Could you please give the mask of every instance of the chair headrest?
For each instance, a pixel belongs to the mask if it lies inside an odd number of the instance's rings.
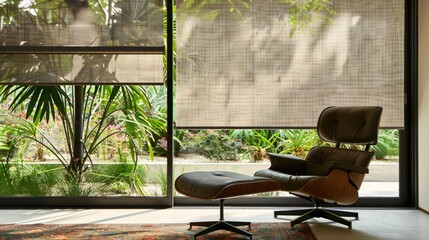
[[[373,145],[377,143],[378,137],[378,132],[382,110],[382,107],[374,106],[355,106],[351,107],[329,107],[323,110],[319,117],[317,128],[318,135],[324,141],[337,143],[358,144],[366,145],[368,144]]]

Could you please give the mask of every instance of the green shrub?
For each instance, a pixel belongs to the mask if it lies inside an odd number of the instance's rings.
[[[79,196],[85,197],[89,196],[93,194],[97,188],[94,184],[82,182],[83,181],[79,181],[75,178],[68,176],[70,175],[65,175],[57,182],[59,183],[58,188],[59,194],[60,196],[75,197],[81,197]]]
[[[395,129],[396,130],[387,130],[383,129],[379,131],[378,143],[372,147],[373,150],[375,154],[375,158],[378,159],[384,159],[389,156],[398,156],[399,154],[399,131]]]
[[[46,166],[42,165],[31,164],[23,164],[21,167],[21,171],[20,176],[17,180],[17,184],[22,193],[26,195],[33,196],[52,196],[54,187],[57,185],[57,180],[61,173],[64,172],[62,167],[51,166],[47,165]]]
[[[240,143],[231,139],[226,132],[219,130],[202,130],[200,131],[190,131],[183,142],[184,147],[193,147],[197,149],[197,152],[201,154],[210,159],[219,160],[236,160],[238,152],[240,147]]]
[[[281,142],[278,148],[280,153],[285,154],[291,154],[300,158],[304,158],[309,150],[315,145],[321,143],[318,143],[318,138],[317,134],[315,130],[291,129],[282,131]]]
[[[19,162],[17,163],[0,165],[0,182],[1,186],[0,191],[0,196],[52,196],[54,193],[54,189],[57,185],[57,180],[59,175],[64,172],[62,167],[47,165],[27,164]]]
[[[144,181],[146,174],[146,168],[142,165],[137,165],[124,162],[119,163],[99,165],[92,170],[94,171],[90,174],[91,176],[90,181],[103,184],[103,188],[102,191],[109,192],[113,192],[117,194],[126,195],[130,195],[136,193],[142,195],[146,195],[143,189],[144,185]]]
[[[246,150],[245,153],[248,153],[253,161],[258,161],[263,159],[267,157],[267,152],[273,152],[277,147],[279,143],[280,131],[276,130],[229,130],[229,135],[232,139],[236,139],[243,143],[243,148]]]

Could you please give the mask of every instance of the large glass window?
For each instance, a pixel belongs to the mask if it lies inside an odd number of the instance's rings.
[[[1,197],[53,197],[78,196],[82,197],[143,196],[166,196],[166,161],[157,159],[165,155],[166,119],[166,90],[164,86],[163,58],[164,48],[164,2],[151,0],[143,1],[134,0],[114,1],[95,0],[81,1],[9,0],[0,2],[0,148],[0,169]]]
[[[382,0],[366,2],[349,0],[267,1],[234,0],[230,1],[177,1],[177,17],[166,19],[165,4],[172,8],[172,1],[144,0],[86,0],[82,1],[0,0],[0,185],[0,202],[21,201],[19,197],[81,196],[98,197],[105,206],[120,199],[122,206],[141,205],[141,196],[158,197],[148,205],[171,205],[173,200],[168,198],[175,177],[184,172],[199,170],[226,170],[251,175],[257,170],[269,167],[267,152],[285,153],[303,157],[312,145],[319,143],[314,129],[320,110],[329,105],[379,105],[384,108],[379,143],[373,147],[375,155],[360,192],[363,197],[399,198],[399,164],[404,162],[399,155],[399,134],[404,127],[405,45],[404,1],[396,0],[387,4]],[[172,23],[177,20],[177,35],[165,31],[164,26]],[[276,198],[287,195],[284,191],[257,195]],[[164,54],[164,42],[174,41],[168,56]],[[170,174],[173,152],[175,166],[172,180]],[[172,111],[173,97],[175,102],[174,117]],[[176,61],[167,63],[173,55]]]
[[[251,175],[257,170],[269,167],[266,152],[283,153],[304,157],[311,146],[321,144],[314,130],[320,111],[328,106],[373,105],[383,106],[383,112],[379,142],[373,149],[375,155],[359,194],[364,197],[399,198],[399,131],[404,129],[405,55],[405,2],[400,0],[387,3],[383,0],[367,2],[350,0],[310,1],[245,1],[177,1],[177,58],[176,123],[181,130],[176,137],[184,139],[175,161],[176,174],[186,171],[199,170],[229,170]],[[286,193],[274,193],[267,196],[280,196]]]
[[[303,158],[313,146],[327,144],[320,141],[315,130],[292,129],[284,130],[263,130],[238,129],[234,130],[179,130],[175,133],[176,138],[175,173],[176,177],[184,172],[193,171],[232,171],[252,176],[256,171],[270,167],[267,153],[273,153],[288,154]],[[359,192],[361,197],[399,197],[399,130],[380,130],[378,144],[371,149],[375,154],[369,166],[369,172],[366,176]],[[270,193],[257,194],[257,196],[271,197],[280,196],[288,196],[288,192],[274,192]]]

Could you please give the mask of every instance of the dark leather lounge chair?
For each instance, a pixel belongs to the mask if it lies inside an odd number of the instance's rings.
[[[314,208],[301,210],[275,211],[275,217],[282,215],[301,215],[290,222],[292,226],[315,217],[322,217],[346,225],[351,229],[352,223],[342,217],[353,217],[358,219],[358,213],[352,212],[328,210],[321,208],[321,203],[330,203],[348,205],[355,203],[358,198],[358,191],[361,185],[373,155],[369,147],[377,143],[379,124],[382,111],[382,107],[329,107],[323,110],[318,120],[317,131],[321,140],[332,143],[334,147],[324,146],[316,146],[311,149],[304,160],[293,156],[274,154],[269,154],[271,168],[258,171],[254,175],[270,178],[278,182],[282,190],[314,202]],[[359,151],[357,145],[363,145]]]

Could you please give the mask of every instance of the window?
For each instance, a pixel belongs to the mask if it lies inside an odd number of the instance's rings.
[[[0,181],[8,188],[2,188],[1,196],[45,197],[56,196],[139,196],[166,196],[161,187],[166,170],[166,162],[156,167],[150,167],[152,150],[160,145],[159,140],[166,131],[165,106],[158,106],[166,101],[163,67],[164,39],[164,14],[162,1],[51,1],[23,0],[23,1],[0,1],[0,39],[1,43],[0,80],[2,100],[0,125],[2,150],[1,159],[2,163]],[[66,205],[72,202],[65,198],[59,201]],[[112,205],[123,200],[109,199]],[[49,198],[40,201],[50,202]],[[157,102],[152,101],[156,96]]]

